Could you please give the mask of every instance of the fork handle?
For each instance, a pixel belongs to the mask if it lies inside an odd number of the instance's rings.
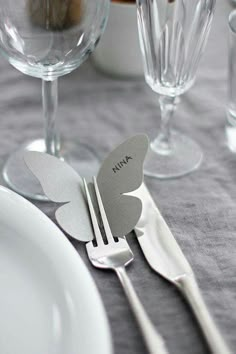
[[[163,338],[160,336],[151,322],[143,306],[140,301],[132,284],[128,276],[124,267],[120,267],[114,269],[122,285],[133,312],[143,336],[147,348],[150,354],[168,354]]]

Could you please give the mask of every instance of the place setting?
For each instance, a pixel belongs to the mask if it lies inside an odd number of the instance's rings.
[[[195,82],[201,58],[207,47],[214,16],[219,20],[216,0],[131,1],[89,0],[21,0],[17,3],[9,0],[0,2],[1,35],[0,40],[1,55],[17,70],[28,76],[41,79],[44,128],[44,138],[28,141],[8,157],[3,168],[3,184],[0,188],[0,254],[1,276],[0,311],[1,315],[0,353],[15,354],[142,354],[200,353],[227,354],[233,353],[233,322],[228,325],[231,331],[228,337],[206,293],[210,286],[204,289],[202,279],[208,279],[214,285],[217,280],[211,265],[204,272],[202,265],[191,261],[194,254],[200,253],[194,238],[198,215],[192,211],[191,220],[182,218],[194,228],[186,241],[193,249],[190,259],[182,238],[180,242],[173,221],[169,224],[165,217],[166,209],[159,205],[158,190],[165,188],[171,192],[175,183],[185,194],[184,185],[195,174],[201,177],[205,151],[191,138],[172,128],[172,121],[183,94],[191,95],[191,88]],[[113,141],[113,132],[107,130],[107,139],[112,147],[101,159],[100,148],[89,140],[85,142],[78,139],[63,142],[57,120],[58,96],[58,78],[71,73],[71,81],[76,70],[81,71],[86,60],[91,68],[91,79],[95,69],[94,83],[101,80],[100,92],[105,91],[102,80],[109,80],[110,96],[113,81],[125,90],[126,82],[133,82],[126,92],[132,91],[131,96],[139,95],[139,99],[145,101],[144,79],[159,101],[161,126],[154,141],[149,138],[144,123],[142,131],[138,131],[133,120],[133,132]],[[159,300],[152,287],[153,283],[160,284],[160,293],[165,294],[161,284],[176,290],[171,293],[173,303],[181,299],[192,322],[189,328],[182,322],[182,339],[178,328],[170,341],[170,332],[164,330],[160,318],[154,318],[155,310],[148,306],[147,297],[165,312],[165,303]],[[217,309],[223,315],[227,301],[233,312],[232,287],[227,287],[212,295],[224,298]],[[211,224],[211,215],[207,214],[208,228],[204,242],[214,229],[217,251],[224,253],[224,242],[218,237],[217,222]],[[222,258],[217,264],[217,253],[205,248],[203,253],[216,264],[222,274],[227,267]],[[134,277],[134,269],[149,273],[150,287],[143,291],[142,275]],[[227,106],[226,140],[234,127],[234,116]],[[124,323],[130,320],[139,334],[136,351],[132,346],[135,335]],[[105,112],[109,112],[115,130],[122,122],[115,122],[107,99],[104,103],[104,119],[108,119]],[[91,135],[99,136],[99,117],[94,125],[87,128]],[[172,206],[182,198],[170,195],[166,206]],[[80,136],[80,120],[71,127]],[[197,177],[191,180],[191,188],[198,190]],[[229,82],[231,104],[233,100],[233,79]],[[190,202],[179,206],[188,215]],[[232,33],[234,22],[234,11],[229,18]],[[231,134],[231,143],[226,154],[234,154]],[[70,109],[76,117],[80,109],[74,106]],[[229,57],[232,63],[232,45],[234,37],[231,32],[231,50]],[[186,335],[190,340],[180,349]],[[165,327],[172,318],[169,314],[165,320]],[[229,235],[231,217],[228,222],[226,230]],[[199,332],[190,339],[195,327]],[[122,44],[125,31],[130,33]],[[217,190],[208,192],[210,196],[217,194]],[[205,205],[193,199],[192,204]],[[113,318],[116,312],[124,314]],[[121,339],[114,337],[119,331]],[[198,334],[200,343],[195,342]],[[115,293],[119,285],[120,293]],[[112,289],[115,281],[118,285]],[[97,100],[101,98],[98,91]]]

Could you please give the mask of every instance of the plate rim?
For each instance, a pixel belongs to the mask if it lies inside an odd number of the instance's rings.
[[[84,262],[79,253],[70,242],[65,235],[53,221],[42,211],[30,201],[26,199],[22,196],[0,184],[0,206],[8,203],[12,203],[11,208],[12,213],[14,213],[14,208],[19,214],[24,214],[30,210],[34,219],[38,219],[38,223],[43,223],[49,230],[48,234],[52,234],[54,236],[50,236],[52,244],[64,249],[66,255],[68,253],[67,262],[70,262],[73,269],[73,277],[77,279],[76,275],[83,273],[83,277],[86,277],[86,281],[90,288],[90,291],[93,291],[93,296],[96,300],[96,306],[100,308],[100,315],[98,323],[98,328],[103,328],[103,335],[106,341],[106,345],[102,349],[104,350],[103,354],[113,354],[114,350],[110,325],[103,301],[95,282],[90,272]],[[103,321],[102,327],[99,322]],[[11,216],[11,222],[13,219]],[[83,353],[87,354],[91,353]]]

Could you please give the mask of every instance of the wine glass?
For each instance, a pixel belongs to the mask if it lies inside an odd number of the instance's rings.
[[[93,151],[87,146],[70,141],[62,145],[56,121],[58,101],[58,78],[71,72],[80,66],[94,49],[104,31],[109,10],[109,0],[0,0],[0,52],[15,68],[25,74],[42,79],[42,94],[45,135],[44,139],[28,142],[22,148],[11,155],[5,165],[3,173],[5,181],[11,188],[24,196],[39,200],[46,199],[39,184],[24,163],[24,155],[26,151],[42,151],[66,160],[84,176],[92,175],[98,163]]]
[[[145,77],[147,83],[154,91],[160,95],[159,100],[162,118],[161,129],[159,134],[156,139],[152,142],[145,166],[145,174],[149,176],[164,179],[182,176],[190,172],[199,167],[203,155],[201,149],[194,141],[175,131],[172,131],[170,126],[173,115],[180,100],[180,96],[188,90],[193,84],[195,80],[198,64],[205,47],[212,21],[213,13],[215,6],[215,0],[137,0],[139,36],[144,64]]]

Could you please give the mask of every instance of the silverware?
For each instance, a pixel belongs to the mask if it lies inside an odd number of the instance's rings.
[[[110,229],[100,194],[95,177],[93,179],[98,207],[103,225],[103,230],[99,225],[85,178],[84,183],[87,200],[95,237],[96,245],[92,241],[86,244],[88,256],[92,264],[97,268],[108,269],[115,271],[121,283],[143,336],[147,348],[151,354],[166,354],[168,353],[163,339],[157,332],[150,320],[138,297],[126,272],[125,267],[133,261],[134,257],[132,252],[125,238],[114,239]],[[102,235],[103,231],[107,239],[107,243],[104,243]]]
[[[159,211],[148,190],[144,184],[135,194],[142,200],[143,205],[143,209],[141,217],[135,229],[139,243],[147,261],[153,270],[178,287],[190,304],[201,327],[212,353],[217,354],[229,354],[231,353],[213,320],[206,306],[202,297],[196,280],[193,272],[188,262],[165,221]]]

